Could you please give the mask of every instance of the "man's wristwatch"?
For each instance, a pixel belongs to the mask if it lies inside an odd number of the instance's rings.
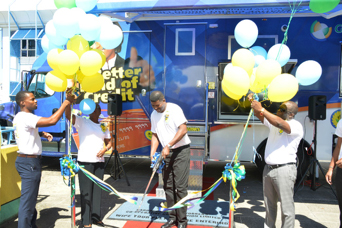
[[[260,114],[260,116],[263,116],[264,114],[265,108],[262,108]]]
[[[171,148],[170,144],[165,145],[170,149],[171,149]]]

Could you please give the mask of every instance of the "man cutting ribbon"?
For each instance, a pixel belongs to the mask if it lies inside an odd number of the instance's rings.
[[[163,146],[162,155],[165,161],[165,165],[163,171],[163,177],[165,196],[166,194],[167,207],[171,207],[187,195],[187,191],[190,165],[190,140],[187,134],[187,121],[182,110],[178,105],[171,103],[167,103],[163,94],[159,91],[153,91],[150,95],[150,100],[154,110],[151,115],[151,129],[152,133],[151,146],[151,161],[160,143]],[[182,207],[175,210],[169,211],[169,220],[160,228],[169,228],[176,225],[180,228],[184,228],[187,227],[187,216],[186,218],[187,207]]]

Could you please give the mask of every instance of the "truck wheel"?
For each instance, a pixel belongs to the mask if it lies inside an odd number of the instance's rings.
[[[312,154],[312,151],[308,151],[310,147],[310,144],[306,141],[302,139],[298,147],[297,154],[297,177],[296,182],[297,182],[302,178],[310,163],[310,155],[308,154]],[[255,164],[256,164],[260,173],[262,174],[265,164],[264,157],[266,144],[267,142],[267,138],[261,142],[257,148],[257,151],[260,155],[262,159],[258,158],[258,156],[256,156],[255,160]],[[309,150],[313,150],[312,148]]]

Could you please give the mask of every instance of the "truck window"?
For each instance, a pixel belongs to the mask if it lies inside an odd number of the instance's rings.
[[[28,91],[32,92],[38,100],[40,98],[52,96],[54,93],[54,91],[47,87],[45,83],[45,80],[46,74],[35,74],[29,86]]]

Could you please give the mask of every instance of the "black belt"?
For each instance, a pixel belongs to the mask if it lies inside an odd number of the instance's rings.
[[[266,164],[270,169],[274,169],[284,166],[289,165],[293,165],[297,164],[293,162],[291,163],[280,164],[270,165]]]
[[[170,151],[175,152],[179,151],[188,147],[190,147],[190,146],[188,143],[187,145],[181,146],[177,148],[170,149]]]
[[[19,152],[18,157],[34,158],[41,158],[41,155],[34,155],[20,154]]]

